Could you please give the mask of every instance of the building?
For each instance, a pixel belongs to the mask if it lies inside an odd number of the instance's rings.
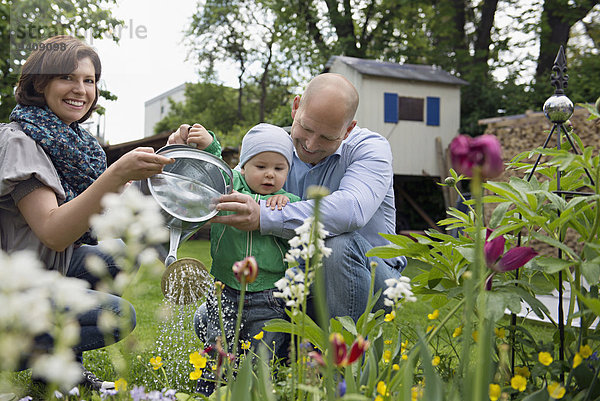
[[[379,133],[388,139],[392,148],[394,159],[394,173],[398,175],[413,176],[440,176],[439,149],[446,149],[450,142],[458,133],[460,121],[460,89],[466,82],[435,66],[402,64],[342,56],[332,56],[326,65],[325,71],[338,73],[350,80],[359,92],[360,101],[356,117],[359,126],[363,126]],[[436,146],[436,138],[440,138],[441,143]]]
[[[170,112],[170,104],[169,99],[175,102],[183,102],[185,99],[185,92],[186,84],[184,83],[149,100],[144,103],[145,110],[144,117],[144,138],[155,135],[154,126]]]

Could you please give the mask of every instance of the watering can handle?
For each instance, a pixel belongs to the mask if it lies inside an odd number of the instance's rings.
[[[225,189],[227,194],[231,193],[233,189],[233,176],[231,172],[230,174],[230,169],[224,169],[223,166],[217,166],[220,168],[228,175],[229,179],[229,185],[227,185]],[[195,143],[188,143],[187,145],[193,148],[197,148],[197,144]],[[191,125],[188,128],[188,134],[191,129],[193,124],[189,124]],[[225,165],[224,161],[223,162]]]

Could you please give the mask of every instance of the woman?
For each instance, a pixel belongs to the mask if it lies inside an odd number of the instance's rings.
[[[23,66],[16,92],[17,105],[10,115],[10,123],[0,125],[0,248],[8,253],[24,249],[34,250],[48,269],[58,270],[66,276],[84,279],[94,288],[98,280],[86,270],[85,257],[93,253],[105,260],[112,275],[116,275],[119,270],[111,257],[101,252],[89,228],[89,218],[101,211],[101,198],[107,193],[120,191],[128,181],[146,178],[162,171],[163,166],[174,161],[154,153],[152,148],[138,148],[126,154],[106,169],[106,155],[96,140],[79,125],[91,116],[98,99],[98,82],[101,72],[101,64],[97,52],[77,39],[67,36],[58,36],[45,40],[39,50],[33,51]],[[81,361],[82,351],[99,348],[118,340],[129,333],[117,330],[108,337],[97,326],[97,318],[101,310],[132,318],[131,330],[135,324],[135,313],[131,304],[121,298],[108,294],[96,293],[99,299],[98,308],[80,316],[81,336],[75,351]],[[82,369],[82,383],[95,389],[115,387],[113,383],[100,380],[87,370]],[[37,348],[46,349],[52,346],[52,337],[46,335],[38,337]]]

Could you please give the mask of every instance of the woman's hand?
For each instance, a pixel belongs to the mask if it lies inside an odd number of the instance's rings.
[[[162,172],[163,167],[174,162],[174,159],[170,158],[155,153],[152,147],[139,147],[122,156],[108,168],[106,173],[113,174],[119,179],[121,186],[129,181],[134,180],[138,180],[147,178]]]

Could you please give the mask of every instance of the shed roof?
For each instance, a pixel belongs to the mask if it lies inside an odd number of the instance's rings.
[[[353,68],[362,74],[367,75],[386,77],[408,80],[440,83],[458,85],[468,85],[468,82],[452,75],[438,67],[430,65],[402,64],[369,59],[363,59],[345,56],[332,56],[325,65],[325,71],[328,72],[335,61],[337,60]]]

